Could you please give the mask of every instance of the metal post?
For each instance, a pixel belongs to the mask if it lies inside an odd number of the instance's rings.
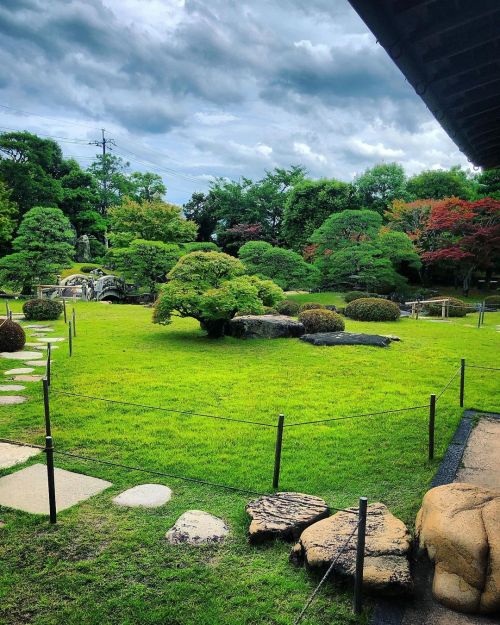
[[[484,324],[485,309],[486,305],[484,301],[483,300],[482,306],[481,321],[481,325],[485,325]]]
[[[442,306],[442,319],[445,319],[446,315],[446,303],[443,299]]]
[[[462,358],[461,361],[461,367],[460,388],[460,407],[464,407],[464,400],[465,378],[465,370],[466,362],[464,358]]]
[[[72,313],[72,320],[73,332],[73,336],[76,337],[76,314],[75,309],[73,306]]]
[[[280,414],[278,419],[277,434],[275,452],[275,459],[273,481],[273,489],[277,489],[279,485],[280,469],[281,459],[282,443],[283,435],[284,419],[284,415]]]
[[[482,308],[482,304],[480,304],[479,307],[478,313],[478,317],[477,328],[480,328],[481,326]]]
[[[356,564],[354,590],[354,613],[359,615],[362,611],[362,595],[363,575],[364,563],[365,543],[366,531],[367,509],[367,497],[360,497],[359,502],[358,520],[357,541]]]
[[[63,307],[64,319],[65,325],[67,322],[67,314],[66,305],[66,301],[67,300],[63,299]]]
[[[9,312],[9,305],[7,300],[5,301],[6,311],[6,318],[8,319],[10,315],[9,314],[10,310]]]
[[[69,355],[72,356],[73,346],[73,341],[72,324],[71,320],[69,320],[68,324],[68,328],[69,348]]]
[[[47,467],[48,489],[50,523],[55,524],[57,521],[56,500],[55,487],[54,466],[53,451],[53,442],[51,436],[46,436],[46,448],[45,448]]]
[[[47,343],[47,351],[46,372],[46,377],[48,386],[50,386],[51,380],[51,342]]]
[[[436,395],[431,393],[430,399],[429,422],[429,430],[428,453],[429,459],[431,462],[434,458],[434,446],[435,424],[436,402]]]
[[[11,310],[10,309],[9,318],[11,322],[13,319],[13,314]]]
[[[43,396],[44,406],[45,424],[46,436],[51,436],[50,410],[49,391],[49,386],[47,378],[42,379],[43,389]]]

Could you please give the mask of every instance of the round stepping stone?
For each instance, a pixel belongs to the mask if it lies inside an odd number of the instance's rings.
[[[17,396],[13,395],[11,396],[0,396],[0,406],[4,406],[20,404],[26,402],[28,398],[21,396]]]
[[[52,332],[56,331],[52,328],[46,327],[43,328],[41,327],[37,329],[37,333],[43,333]]]
[[[40,337],[39,340],[40,342],[51,343],[57,342],[61,342],[65,340],[63,337]]]
[[[14,352],[1,352],[0,357],[8,359],[17,360],[36,359],[40,359],[44,356],[40,352],[22,351],[18,351]]]
[[[171,499],[172,493],[171,489],[163,485],[155,484],[142,484],[129,489],[114,497],[112,501],[116,504],[121,506],[155,508],[163,505]]]
[[[14,381],[25,382],[38,382],[42,380],[44,376],[40,375],[17,375],[12,378]]]
[[[38,367],[36,366],[42,367],[46,366],[46,360],[41,360],[39,361],[26,361],[25,365],[26,364],[33,367]],[[52,359],[51,361],[51,365],[53,363]]]
[[[297,540],[305,528],[322,519],[328,517],[329,509],[325,501],[318,497],[296,492],[279,492],[273,495],[264,496],[249,503],[246,508],[246,512],[252,519],[249,530],[249,538],[251,542],[257,543],[278,538],[289,540]]]
[[[34,370],[33,368],[29,368],[25,367],[23,368],[19,368],[11,369],[7,371],[5,371],[4,375],[10,375],[29,374],[35,371]]]
[[[16,391],[20,391],[25,390],[25,386],[21,385],[8,384],[4,385],[0,385],[0,392]]]
[[[47,349],[47,344],[43,343],[33,342],[26,342],[25,345],[27,347],[31,347],[37,349]]]
[[[211,543],[221,543],[229,532],[229,529],[223,520],[203,511],[193,510],[189,510],[182,514],[171,529],[167,532],[166,537],[167,541],[174,545],[184,544],[197,545]]]
[[[30,325],[26,325],[25,328],[32,329],[42,329],[51,327],[49,325],[33,324],[28,324]]]

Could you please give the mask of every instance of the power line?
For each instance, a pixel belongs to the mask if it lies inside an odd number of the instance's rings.
[[[0,104],[0,108],[28,115],[35,117],[57,121],[61,123],[78,127],[82,127],[96,129],[98,128],[91,126],[84,124],[73,122],[52,116],[44,115],[27,111],[10,106],[6,105]]]

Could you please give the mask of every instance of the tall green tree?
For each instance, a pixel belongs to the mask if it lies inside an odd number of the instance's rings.
[[[378,236],[382,223],[382,217],[377,212],[364,209],[362,210],[346,210],[339,213],[335,213],[328,217],[322,225],[311,235],[310,240],[317,248],[319,255],[329,251],[333,251],[359,243],[368,240],[373,240]]]
[[[16,223],[15,217],[16,218],[18,211],[17,205],[11,201],[11,192],[0,179],[0,255],[4,249],[5,251],[5,246],[12,238]]]
[[[208,193],[194,192],[189,201],[184,204],[183,209],[184,214],[187,219],[196,223],[198,227],[197,241],[201,242],[209,242],[213,241],[214,236],[218,222],[218,219],[213,194]]]
[[[473,180],[467,177],[466,172],[459,167],[455,167],[448,170],[430,170],[424,171],[409,178],[407,182],[407,191],[412,198],[416,200],[421,199],[433,199],[437,200],[449,197],[456,197],[467,200],[473,198],[475,191],[475,184]]]
[[[165,185],[161,176],[155,173],[149,172],[136,172],[131,172],[129,179],[131,186],[130,196],[135,200],[139,202],[146,201],[161,200],[167,191],[167,187]]]
[[[490,197],[499,200],[500,198],[500,167],[498,168],[486,170],[480,173],[477,178],[478,188],[478,193],[479,197]]]
[[[356,177],[353,183],[358,195],[360,201],[363,207],[373,210],[381,214],[388,208],[394,200],[402,199],[403,200],[407,199],[406,180],[405,172],[402,166],[396,163],[382,163],[366,170],[360,175]]]
[[[130,164],[120,157],[112,154],[97,155],[95,160],[86,170],[95,178],[98,188],[98,210],[102,215],[107,216],[108,209],[119,204],[125,196],[129,196],[133,191],[133,186],[127,173]]]

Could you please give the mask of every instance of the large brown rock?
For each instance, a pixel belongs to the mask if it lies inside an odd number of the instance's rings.
[[[250,542],[257,543],[278,538],[282,538],[286,540],[297,540],[303,530],[310,525],[328,516],[329,509],[325,501],[318,497],[296,492],[280,492],[273,495],[265,496],[251,502],[246,506],[246,511],[252,519],[249,529]]]
[[[298,337],[304,334],[305,330],[303,324],[297,320],[287,316],[281,315],[248,315],[233,318],[227,325],[226,333],[236,338],[283,338]]]
[[[368,591],[392,595],[409,594],[413,587],[408,558],[411,541],[410,533],[404,523],[391,514],[383,503],[375,503],[368,506],[363,585]],[[357,523],[356,508],[350,508],[351,512],[340,512],[309,527],[303,532],[291,555],[291,560],[297,563],[303,561],[308,567],[326,569],[334,559],[339,557],[332,572],[345,577],[354,577],[355,570],[357,535],[353,535],[344,552],[338,556],[349,536],[353,531]]]
[[[454,483],[434,488],[427,492],[416,520],[416,527],[420,549],[426,549],[431,560],[435,562],[433,589],[433,596],[444,605],[460,612],[490,614],[500,610],[500,492],[465,483]]]

